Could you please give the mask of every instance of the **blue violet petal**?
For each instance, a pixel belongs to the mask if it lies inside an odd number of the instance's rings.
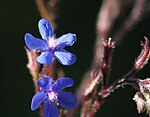
[[[58,91],[62,90],[67,87],[71,87],[74,83],[74,80],[70,78],[64,77],[62,78],[58,78],[60,79],[56,80],[52,88],[53,91]]]
[[[37,92],[32,99],[31,106],[31,110],[34,110],[32,111],[36,110],[45,99],[46,98],[46,94],[43,92]]]
[[[25,42],[28,48],[32,50],[38,49],[39,50],[43,51],[48,50],[48,47],[46,41],[39,39],[35,38],[35,37],[28,33],[26,34],[25,35]]]
[[[54,36],[54,32],[53,28],[47,19],[41,19],[38,24],[39,30],[39,31],[41,35],[44,40],[48,40],[50,37]]]
[[[56,51],[55,50],[54,54],[56,58],[60,63],[64,65],[69,66],[76,62],[76,55],[73,54],[69,52],[64,49],[60,49]]]
[[[58,97],[59,103],[61,106],[62,107],[66,109],[75,107],[77,103],[77,99],[75,95],[73,93],[69,92],[59,92],[59,99]]]
[[[54,56],[52,52],[50,51],[44,51],[46,52],[42,52],[41,55],[36,58],[37,61],[42,64],[50,64],[48,65],[52,64],[52,59]]]

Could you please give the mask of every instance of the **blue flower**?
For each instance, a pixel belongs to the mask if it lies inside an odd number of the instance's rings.
[[[41,55],[36,58],[37,61],[42,64],[52,64],[52,60],[54,56],[61,64],[66,65],[68,66],[74,64],[72,63],[76,62],[76,56],[73,54],[69,52],[64,49],[65,46],[72,46],[76,40],[76,35],[71,33],[65,34],[62,36],[56,39],[54,33],[54,31],[52,27],[47,19],[41,19],[38,24],[39,30],[40,33],[43,39],[44,40],[36,38],[30,34],[29,33],[25,34],[25,42],[28,48],[32,50],[39,50],[41,51]]]
[[[52,84],[52,78],[48,77],[45,77],[38,80],[38,86],[40,86],[41,90],[41,92],[37,92],[32,99],[31,106],[31,110],[35,110],[39,107],[41,103],[45,103],[44,104],[43,112],[45,117],[57,117],[59,116],[59,112],[57,107],[57,103],[58,104],[65,109],[73,108],[76,104],[77,103],[77,99],[75,95],[70,92],[66,92],[62,91],[63,89],[67,87],[71,87],[74,83],[74,82],[75,81],[70,78],[64,77],[66,78],[58,78],[60,79],[56,80],[54,84]]]

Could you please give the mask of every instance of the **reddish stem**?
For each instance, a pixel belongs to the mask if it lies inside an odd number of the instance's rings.
[[[97,111],[101,106],[103,104],[104,100],[101,96],[101,99],[99,96],[99,99],[95,100],[92,108],[90,112],[89,112],[87,117],[94,117]]]
[[[115,47],[114,43],[111,39],[110,37],[109,39],[104,41],[103,43],[104,47],[104,54],[102,59],[102,63],[101,67],[102,65],[101,69],[102,67],[103,79],[103,88],[106,89],[108,84],[108,80],[110,69],[110,67],[112,59],[112,52],[114,47],[115,49]]]
[[[48,65],[44,64],[41,72],[39,76],[40,77],[44,77],[48,76],[54,79],[55,77],[55,64],[53,60],[53,63],[50,65]]]

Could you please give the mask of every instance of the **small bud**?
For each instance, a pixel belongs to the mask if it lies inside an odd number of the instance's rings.
[[[145,43],[141,42],[141,44],[143,48],[135,63],[135,69],[139,69],[138,70],[142,69],[144,65],[146,65],[150,57],[150,53],[149,42],[147,38],[145,36]]]

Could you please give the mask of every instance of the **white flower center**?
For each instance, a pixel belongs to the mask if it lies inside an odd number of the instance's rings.
[[[58,94],[56,92],[50,91],[52,92],[48,92],[48,99],[53,102],[58,102]]]
[[[57,45],[55,38],[55,36],[51,37],[49,37],[48,41],[48,45],[49,49],[54,50]]]

